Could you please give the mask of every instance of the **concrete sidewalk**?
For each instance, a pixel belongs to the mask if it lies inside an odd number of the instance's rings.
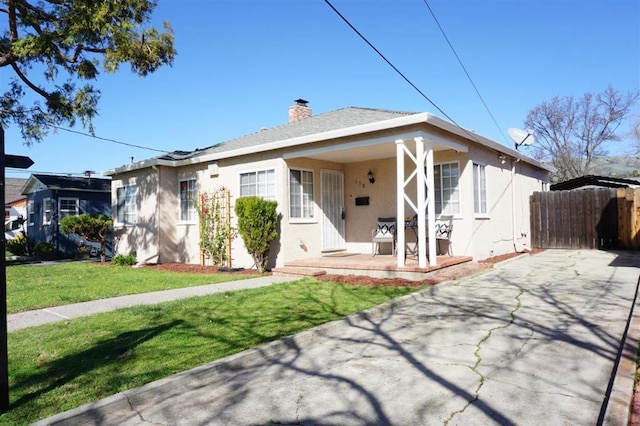
[[[267,276],[263,276],[256,278],[245,279],[228,282],[169,290],[123,296],[60,306],[24,312],[8,315],[7,327],[9,332],[28,327],[66,320],[99,313],[107,312],[138,305],[149,305],[174,300],[223,292],[261,287],[294,280],[297,278]]]
[[[439,285],[349,317],[105,399],[41,421],[38,425],[66,424],[133,425],[147,424],[172,425],[214,424],[229,425],[281,423],[290,424],[399,424],[414,425],[607,424],[626,425],[634,375],[616,367],[621,353],[621,366],[634,364],[636,340],[625,340],[627,321],[635,305],[640,262],[640,253],[591,251],[549,250],[539,255],[523,257],[481,275]],[[613,381],[617,373],[630,376]]]

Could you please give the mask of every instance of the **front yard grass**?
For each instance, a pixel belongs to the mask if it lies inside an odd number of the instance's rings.
[[[124,295],[202,285],[255,277],[257,275],[231,274],[196,274],[174,273],[151,269],[126,267],[107,264],[76,262],[69,262],[55,265],[13,265],[7,267],[7,311],[11,313],[119,296]]]
[[[412,292],[418,288],[350,286],[306,278],[298,281],[256,289],[218,294],[149,306],[142,306],[13,332],[9,334],[10,411],[0,416],[0,425],[23,425],[52,415],[239,352],[345,316]]]

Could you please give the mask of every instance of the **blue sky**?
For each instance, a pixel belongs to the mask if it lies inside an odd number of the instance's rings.
[[[200,148],[287,122],[287,108],[298,98],[306,99],[315,114],[349,106],[356,106],[442,114],[393,71],[321,0],[160,0],[154,15],[155,22],[169,21],[173,25],[178,53],[174,65],[142,79],[131,75],[126,64],[115,75],[102,74],[94,84],[102,91],[99,115],[94,122],[96,136],[166,151]],[[491,0],[429,0],[429,4],[500,126],[493,122],[436,25],[423,0],[332,0],[333,5],[427,96],[460,125],[509,146],[507,127],[522,127],[529,110],[552,97],[603,91],[609,85],[624,92],[640,87],[640,0],[559,1]],[[155,156],[157,152],[133,148],[61,131],[50,135],[41,143],[25,147],[16,126],[6,129],[6,153],[29,156],[36,162],[27,173],[7,170],[8,177],[28,177],[29,172],[80,173],[86,170],[102,171]],[[610,147],[613,154],[626,153],[625,143]],[[1,69],[0,82],[9,80],[9,70]]]

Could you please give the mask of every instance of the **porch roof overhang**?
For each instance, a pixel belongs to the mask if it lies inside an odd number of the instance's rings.
[[[382,137],[377,137],[317,148],[305,149],[289,152],[282,155],[284,159],[300,158],[304,157],[340,163],[344,163],[368,161],[385,158],[394,158],[396,155],[396,140],[412,140],[417,137],[431,140],[434,144],[434,151],[451,149],[460,152],[468,152],[468,147],[462,144],[446,140],[439,136],[427,131],[413,131],[411,132],[390,135]]]
[[[153,158],[139,162],[128,164],[102,172],[105,177],[156,166],[178,167],[208,162],[279,149],[302,147],[314,143],[349,138],[360,138],[360,141],[337,144],[334,148],[303,149],[285,154],[285,158],[299,157],[306,153],[318,158],[338,158],[337,151],[340,159],[347,153],[362,159],[361,155],[364,148],[368,154],[376,158],[393,157],[395,148],[389,141],[405,138],[411,139],[417,136],[427,138],[434,142],[434,150],[453,149],[466,153],[468,149],[464,144],[444,139],[441,135],[426,130],[416,132],[403,132],[407,127],[426,124],[493,149],[516,159],[525,161],[550,172],[556,171],[553,167],[529,157],[517,151],[440,118],[430,113],[425,112],[392,119],[312,134],[304,136],[230,150],[200,155],[180,160],[170,160],[159,158]],[[382,138],[374,136],[379,132],[392,131],[398,129],[398,134]],[[370,134],[372,138],[362,138]]]

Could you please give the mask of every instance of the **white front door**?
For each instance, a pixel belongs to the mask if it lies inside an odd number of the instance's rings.
[[[345,248],[344,202],[344,177],[342,172],[329,170],[321,170],[321,197],[322,219],[322,250],[340,250]]]

